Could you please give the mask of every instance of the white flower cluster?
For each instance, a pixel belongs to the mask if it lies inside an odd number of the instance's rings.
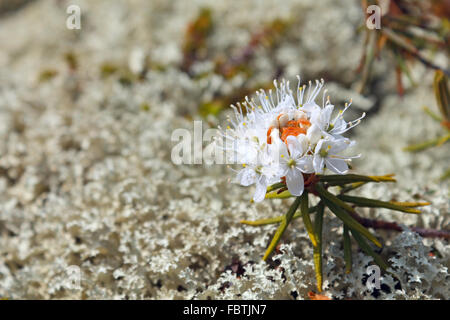
[[[230,125],[225,130],[221,130],[222,142],[222,149],[226,152],[227,162],[241,164],[243,168],[237,171],[236,181],[244,186],[257,185],[253,200],[257,202],[264,200],[268,185],[275,183],[285,181],[290,194],[298,196],[304,192],[304,180],[312,174],[323,174],[325,167],[338,174],[343,174],[347,172],[348,168],[347,162],[353,158],[341,155],[343,151],[355,143],[341,135],[358,124],[365,115],[351,122],[346,122],[342,116],[351,104],[346,104],[344,109],[339,111],[337,115],[332,117],[334,107],[331,103],[328,96],[325,100],[326,89],[323,93],[322,108],[315,101],[324,84],[323,80],[317,81],[315,85],[301,85],[299,76],[296,95],[289,87],[289,81],[284,80],[279,84],[274,80],[275,93],[270,90],[267,94],[263,89],[257,93],[258,100],[248,99],[237,107],[233,106],[235,119],[229,118]]]

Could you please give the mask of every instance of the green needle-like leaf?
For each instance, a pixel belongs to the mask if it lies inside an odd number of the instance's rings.
[[[393,177],[393,175],[375,176],[370,176],[351,174],[347,174],[343,175],[320,175],[319,180],[323,182],[327,182],[331,186],[342,185],[350,183],[361,182],[393,182],[397,181]]]
[[[284,217],[271,242],[264,255],[263,260],[266,260],[276,247],[281,237],[285,231],[287,227],[291,221],[300,203],[301,198],[297,197],[293,203]]]
[[[450,91],[448,85],[448,79],[446,75],[441,71],[439,70],[435,72],[434,83],[434,89],[437,103],[440,110],[445,120],[450,121]]]
[[[442,181],[446,180],[446,179],[450,178],[450,169],[447,169],[444,173],[439,179]]]
[[[278,194],[277,192],[267,193],[265,197],[267,199],[284,199],[292,197],[295,197],[287,190],[284,191]]]
[[[366,184],[368,182],[357,182],[346,185],[346,186],[341,188],[340,193],[343,194],[356,189]]]
[[[354,238],[357,242],[360,248],[367,254],[373,257],[375,262],[384,270],[387,270],[388,266],[386,262],[377,254],[374,251],[370,246],[364,239],[361,234],[354,230],[350,230]]]
[[[345,195],[339,195],[338,198],[344,201],[353,203],[357,206],[364,207],[377,207],[386,208],[407,213],[411,213],[420,214],[421,212],[420,210],[411,208],[409,207],[403,206],[389,202],[372,199],[361,197]]]
[[[432,147],[439,146],[450,140],[450,134],[431,140],[422,143],[411,145],[403,149],[404,151],[415,152],[421,151]]]
[[[308,202],[308,194],[305,190],[302,195],[299,197],[301,198],[300,209],[305,227],[307,231],[311,241],[314,247],[317,246],[317,241],[314,233],[314,229],[308,210],[309,203]]]
[[[268,193],[275,190],[279,189],[283,187],[286,187],[286,184],[281,182],[277,183],[276,183],[268,187],[267,188],[267,193]]]
[[[406,75],[412,86],[416,86],[416,84],[412,77],[409,69],[401,55],[397,54],[395,54],[398,65],[404,74]]]
[[[344,259],[346,264],[345,271],[347,274],[351,272],[352,268],[352,259],[351,240],[348,228],[346,225],[344,225],[343,234],[344,255]]]
[[[442,120],[444,119],[437,114],[430,110],[428,107],[424,106],[423,108],[424,112],[428,115],[433,119],[436,121],[440,122],[444,121]]]
[[[390,203],[400,206],[405,207],[418,207],[427,206],[431,204],[430,202],[402,202],[390,201]]]
[[[315,234],[317,238],[317,245],[313,249],[313,258],[315,266],[315,271],[318,291],[322,293],[323,280],[323,276],[322,263],[323,259],[322,254],[322,236],[323,222],[324,206],[321,200],[317,206],[317,213],[315,216],[314,226]]]
[[[348,204],[341,200],[337,197],[329,192],[319,183],[315,185],[315,189],[319,194],[321,198],[324,198],[335,205],[342,208],[351,213],[355,213],[355,210],[350,206]]]
[[[323,199],[325,203],[335,215],[345,223],[350,229],[355,230],[359,232],[372,242],[379,247],[381,247],[381,245],[374,235],[371,234],[370,231],[363,226],[350,215],[350,214],[340,207],[337,206],[333,203],[328,200],[323,198]]]

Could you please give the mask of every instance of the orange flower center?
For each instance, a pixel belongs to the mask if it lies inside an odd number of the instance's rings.
[[[297,136],[301,134],[306,134],[307,130],[311,125],[311,124],[308,120],[303,118],[296,120],[291,120],[287,122],[283,127],[279,120],[283,113],[277,116],[280,137],[282,141],[286,143],[287,136]],[[267,132],[267,143],[271,145],[271,134],[274,127],[270,126]]]

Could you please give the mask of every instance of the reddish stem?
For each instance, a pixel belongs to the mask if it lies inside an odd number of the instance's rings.
[[[401,231],[405,230],[400,225],[394,222],[389,222],[381,220],[371,219],[366,218],[362,217],[357,214],[353,213],[352,216],[359,222],[364,226],[368,228],[388,230]],[[416,227],[409,228],[423,237],[434,238],[439,238],[450,239],[450,230],[444,230],[428,229]]]

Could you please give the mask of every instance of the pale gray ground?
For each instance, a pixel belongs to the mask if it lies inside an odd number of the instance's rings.
[[[171,132],[178,127],[192,129],[192,120],[181,115],[197,118],[196,109],[200,102],[210,100],[213,90],[231,92],[242,85],[238,76],[232,82],[215,75],[194,81],[178,69],[185,27],[204,5],[212,8],[215,30],[209,45],[216,53],[245,45],[252,31],[275,18],[297,18],[293,28],[275,52],[275,60],[287,67],[285,76],[294,81],[296,74],[311,77],[325,74],[332,102],[340,103],[352,97],[357,111],[370,110],[377,100],[381,102],[380,110],[362,122],[353,136],[363,157],[354,163],[355,171],[365,174],[397,173],[398,184],[365,186],[360,193],[374,198],[410,201],[416,196],[432,203],[420,217],[380,210],[366,210],[365,216],[401,221],[408,226],[449,228],[449,184],[436,181],[449,164],[449,145],[412,155],[401,150],[406,144],[437,135],[441,128],[421,112],[423,104],[437,110],[430,86],[432,75],[416,64],[413,75],[420,86],[409,89],[403,99],[397,96],[391,66],[382,61],[376,65],[376,74],[381,80],[378,90],[386,95],[381,98],[372,93],[363,98],[350,87],[361,51],[362,37],[355,31],[363,19],[358,1],[219,1],[56,1],[36,0],[18,11],[0,16],[0,228],[0,297],[18,298],[217,299],[304,299],[315,286],[312,249],[301,222],[295,222],[285,236],[281,254],[277,256],[282,268],[275,269],[260,260],[275,227],[251,228],[238,223],[243,218],[254,219],[284,214],[290,201],[266,201],[256,205],[249,202],[253,191],[226,182],[233,174],[223,166],[174,166],[171,161]],[[413,233],[378,232],[385,242],[382,254],[391,264],[402,285],[396,285],[390,276],[383,276],[384,289],[378,299],[449,299],[448,270],[450,257],[448,241],[424,239]],[[372,299],[362,280],[371,259],[353,248],[354,272],[344,276],[340,224],[330,215],[326,215],[325,294],[337,298]],[[136,52],[146,52],[153,63],[165,66],[164,71],[150,70],[144,80],[124,87],[115,77],[101,78],[100,65],[106,62],[125,66],[136,57]],[[275,69],[265,51],[261,50],[253,64],[260,83],[270,81]],[[68,30],[65,26],[67,4],[80,4],[83,19],[81,31]],[[67,266],[81,266],[81,290],[67,288]],[[76,72],[70,72],[62,56],[68,52],[75,54],[80,64]],[[239,259],[244,264],[245,272],[239,279],[229,266]],[[38,82],[39,75],[46,70],[55,70],[59,73],[50,81]],[[194,67],[208,71],[212,65],[206,62]],[[212,127],[223,121],[211,118],[209,122]],[[428,255],[432,248],[437,251],[434,257]],[[444,64],[445,58],[435,57]]]

